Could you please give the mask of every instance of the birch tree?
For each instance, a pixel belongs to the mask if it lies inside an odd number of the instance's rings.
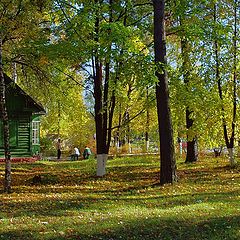
[[[0,117],[3,122],[3,130],[4,128],[3,135],[4,143],[5,163],[5,171],[4,190],[5,192],[10,193],[11,189],[11,159],[9,141],[9,128],[8,115],[6,106],[5,87],[4,75],[3,71],[2,52],[2,36],[0,36],[0,107],[1,113]]]
[[[221,106],[222,124],[224,137],[226,146],[228,150],[229,155],[230,165],[233,166],[236,162],[234,158],[234,147],[236,126],[237,106],[237,47],[237,27],[239,24],[237,14],[237,1],[234,1],[232,7],[233,5],[233,24],[232,45],[230,41],[230,43],[232,46],[233,66],[230,70],[230,74],[228,74],[229,78],[229,82],[231,82],[231,86],[229,89],[231,96],[229,99],[232,106],[231,116],[231,120],[227,122],[227,113],[225,103],[223,85],[227,85],[227,81],[223,81],[221,74],[221,62],[220,64],[221,45],[218,34],[219,32],[219,27],[218,22],[225,21],[219,18],[219,6],[216,2],[213,7],[214,33],[214,40],[213,44],[214,48],[215,68],[215,74],[218,90],[219,97]],[[228,128],[228,122],[230,122],[231,127]],[[231,54],[230,52],[227,54]]]
[[[37,3],[30,1],[13,0],[11,1],[2,0],[0,3],[0,13],[1,11],[0,20],[1,23],[0,28],[0,49],[1,47],[0,56],[0,80],[1,89],[0,93],[1,117],[3,121],[4,133],[5,162],[5,174],[4,189],[7,193],[11,191],[11,162],[9,140],[9,132],[8,115],[6,106],[5,89],[4,76],[4,72],[11,68],[12,64],[15,64],[20,58],[23,59],[26,55],[23,49],[23,41],[27,39],[32,41],[38,34],[42,29],[40,25],[42,20],[41,16],[43,16],[43,10],[46,2]]]

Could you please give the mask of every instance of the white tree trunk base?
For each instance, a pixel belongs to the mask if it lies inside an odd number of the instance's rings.
[[[146,151],[148,154],[149,150],[149,141],[146,141]]]
[[[129,142],[128,144],[128,153],[131,154],[132,152],[131,144]]]
[[[180,141],[179,146],[179,150],[181,156],[183,153],[182,141],[181,143]]]
[[[232,148],[228,148],[229,157],[230,165],[233,166],[237,163],[236,162],[234,158],[234,149]]]
[[[97,176],[104,176],[106,173],[106,164],[108,156],[108,154],[97,154]]]
[[[116,153],[115,152],[116,156],[117,156],[120,151],[120,142],[118,140],[115,145]]]

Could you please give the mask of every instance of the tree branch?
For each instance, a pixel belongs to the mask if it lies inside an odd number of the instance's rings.
[[[144,109],[143,109],[138,113],[127,121],[126,120],[123,124],[119,125],[116,126],[111,128],[111,130],[122,127],[127,125],[133,120],[146,111],[145,107]]]

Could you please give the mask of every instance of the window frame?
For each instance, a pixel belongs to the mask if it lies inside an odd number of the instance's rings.
[[[40,121],[38,120],[33,120],[32,123],[32,145],[40,145]]]

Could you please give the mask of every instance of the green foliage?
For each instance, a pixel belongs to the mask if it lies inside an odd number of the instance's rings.
[[[67,142],[68,147],[75,145],[83,148],[90,140],[94,133],[94,123],[91,116],[87,111],[83,101],[81,81],[81,76],[77,75],[73,75],[73,73],[69,72],[72,76],[71,78],[60,72],[56,73],[53,72],[50,76],[50,83],[46,82],[45,86],[36,79],[32,78],[30,83],[25,81],[23,83],[27,91],[33,96],[39,99],[39,100],[45,107],[47,111],[46,116],[42,117],[42,124],[41,122],[43,140],[47,138],[52,141],[52,145],[46,140],[46,146],[50,150],[54,148],[53,140],[57,138],[59,132],[61,138]]]
[[[188,131],[189,137],[198,135],[198,141],[200,148],[224,145],[222,122],[223,114],[229,130],[230,129],[232,120],[233,84],[232,80],[233,76],[233,44],[232,40],[233,36],[233,2],[225,1],[218,3],[215,1],[183,1],[169,2],[172,13],[168,27],[168,32],[177,34],[168,36],[169,52],[169,58],[171,67],[170,72],[170,91],[172,102],[171,102],[175,135],[186,136],[185,117],[185,110],[188,106],[190,111],[193,111],[191,117],[194,121],[194,126]],[[219,44],[219,60],[220,64],[219,68],[223,93],[223,102],[219,97],[216,76],[216,67],[214,45],[215,39]],[[189,59],[188,67],[184,70],[182,66],[184,60],[181,54],[181,39],[187,41],[191,47],[188,49]],[[185,85],[182,75],[188,73],[189,83]],[[215,2],[217,10],[217,22],[214,22],[214,6]],[[222,106],[224,109],[224,114],[222,111]]]
[[[143,112],[129,124],[125,124],[120,131],[122,136],[126,135],[126,128],[130,127],[131,137],[142,136],[148,127],[150,138],[157,139],[157,117],[155,107],[154,90],[156,82],[152,48],[153,36],[152,5],[145,1],[128,0],[124,1],[112,1],[112,7],[107,0],[97,4],[93,1],[88,0],[78,1],[58,1],[2,0],[0,6],[1,36],[4,40],[3,52],[4,70],[11,76],[13,60],[17,63],[17,72],[19,80],[19,84],[48,110],[48,114],[43,118],[42,127],[43,139],[57,135],[59,130],[62,138],[67,139],[70,145],[75,144],[82,146],[93,138],[94,131],[94,117],[89,114],[94,104],[92,95],[93,83],[92,70],[90,66],[93,57],[96,52],[104,65],[106,61],[110,63],[109,98],[114,93],[116,97],[116,111],[114,115],[114,127],[119,126],[119,117],[127,113],[132,117]],[[166,15],[168,67],[170,87],[171,109],[173,119],[175,139],[179,134],[183,137],[198,135],[199,148],[223,145],[222,116],[221,107],[224,106],[224,115],[229,129],[231,127],[232,117],[233,84],[232,79],[233,67],[233,12],[234,2],[226,0],[220,2],[203,0],[197,1],[179,0],[175,1],[166,1]],[[181,38],[186,39],[190,43],[189,58],[191,63],[187,69],[190,73],[190,82],[187,87],[183,81],[183,75],[187,71],[182,69]],[[215,77],[214,40],[218,40],[219,46],[220,69],[224,100],[220,101]],[[193,111],[192,116],[195,124],[187,133],[185,125],[185,110],[187,106]],[[98,15],[100,23],[98,36],[95,30],[95,20]],[[146,108],[150,114],[150,124],[146,127]],[[215,3],[217,8],[217,22],[213,17]],[[235,120],[239,138],[239,115]],[[148,86],[150,90],[149,100],[146,100],[146,90]],[[49,142],[45,142],[45,148],[53,149]],[[83,103],[82,96],[86,96],[89,92]],[[240,41],[238,32],[236,41]],[[126,92],[131,86],[132,92]],[[61,115],[59,123],[59,109]],[[239,71],[239,63],[236,70]]]

